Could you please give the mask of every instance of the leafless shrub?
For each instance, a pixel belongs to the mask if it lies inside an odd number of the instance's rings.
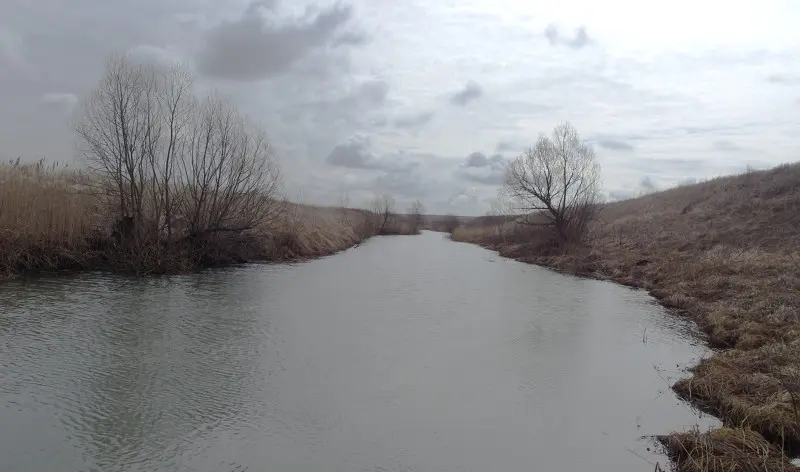
[[[596,162],[593,149],[582,142],[576,130],[568,122],[555,127],[551,137],[541,135],[534,146],[528,149],[510,163],[502,193],[509,200],[511,212],[519,216],[518,221],[524,224],[553,227],[562,243],[580,242],[586,235],[589,223],[596,212],[597,194],[600,182],[600,168]]]
[[[281,207],[275,198],[281,184],[280,173],[271,147],[264,132],[250,123],[227,101],[212,95],[201,103],[191,130],[187,152],[182,156],[180,173],[181,185],[188,190],[187,198],[183,199],[181,208],[189,234],[194,235],[222,232],[242,232],[267,223],[278,216]]]
[[[370,207],[375,223],[376,233],[380,234],[388,228],[394,217],[394,207],[395,203],[394,198],[387,194],[385,194],[375,198],[371,203]]]
[[[152,246],[155,252],[166,251],[176,241],[214,239],[218,233],[240,233],[262,226],[279,217],[283,207],[276,198],[282,179],[274,154],[265,133],[239,113],[229,101],[214,93],[202,99],[194,95],[192,76],[182,67],[162,68],[154,65],[138,63],[125,55],[116,55],[108,61],[104,76],[97,86],[82,102],[75,126],[80,139],[80,150],[97,182],[99,190],[111,204],[110,209],[118,242],[141,255],[143,246]]]
[[[408,211],[409,226],[409,230],[414,234],[419,233],[422,226],[424,222],[423,220],[424,208],[423,204],[418,200],[413,202]]]

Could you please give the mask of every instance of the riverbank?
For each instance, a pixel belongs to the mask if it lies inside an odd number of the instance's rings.
[[[175,237],[171,243],[158,245],[143,243],[119,244],[112,234],[113,222],[108,216],[106,200],[95,191],[92,180],[80,172],[41,162],[28,165],[0,165],[0,279],[33,272],[96,270],[135,273],[177,273],[208,267],[250,261],[293,261],[330,255],[356,245],[373,235],[369,211],[355,209],[304,205],[277,200],[270,218],[262,225],[247,231],[220,233],[202,240]],[[412,233],[406,226],[399,225],[391,231],[401,234]]]
[[[592,225],[587,246],[562,250],[537,243],[535,237],[510,224],[488,218],[478,219],[453,231],[452,239],[482,245],[504,256],[577,275],[609,279],[629,286],[645,288],[664,305],[693,318],[707,335],[710,345],[721,350],[692,369],[691,377],[678,381],[673,387],[679,396],[717,417],[732,428],[704,434],[698,431],[674,433],[665,442],[680,471],[754,470],[765,471],[793,469],[780,451],[794,456],[800,452],[800,278],[800,163],[671,189],[635,199],[604,205],[597,220]],[[762,436],[772,447],[760,447]]]

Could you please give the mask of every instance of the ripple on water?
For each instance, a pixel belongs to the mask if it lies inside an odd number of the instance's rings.
[[[253,265],[175,277],[137,279],[90,273],[0,284],[0,470],[125,470],[237,471],[252,470],[355,471],[573,470],[590,462],[598,470],[641,470],[644,460],[664,460],[648,451],[638,437],[706,423],[675,399],[667,385],[706,349],[684,337],[688,324],[665,313],[643,293],[602,282],[576,279],[499,258],[487,251],[428,233],[418,237],[376,238],[351,251],[311,263],[291,265]]]

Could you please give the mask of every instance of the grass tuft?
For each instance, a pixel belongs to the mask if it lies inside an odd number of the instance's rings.
[[[783,472],[796,470],[780,449],[769,443],[759,434],[751,430],[740,428],[724,428],[701,433],[697,430],[665,436],[659,439],[674,464],[675,472]]]

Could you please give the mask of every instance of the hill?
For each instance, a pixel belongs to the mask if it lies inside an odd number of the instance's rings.
[[[610,279],[624,284],[647,289],[666,306],[692,317],[708,336],[709,344],[722,350],[694,367],[691,377],[678,381],[673,388],[680,396],[722,419],[726,426],[755,430],[757,439],[741,442],[754,436],[748,432],[723,429],[710,433],[673,434],[664,442],[678,461],[680,470],[782,470],[788,463],[783,459],[769,461],[763,458],[781,449],[792,456],[800,453],[800,245],[800,162],[767,170],[720,178],[697,184],[679,187],[635,199],[602,205],[597,219],[592,224],[588,240],[584,247],[562,248],[543,247],[529,230],[506,223],[463,226],[452,233],[454,240],[476,243],[499,251],[502,255],[579,275]],[[772,447],[756,447],[764,437]],[[751,468],[754,463],[765,464],[760,469]],[[719,461],[716,469],[708,460]]]

